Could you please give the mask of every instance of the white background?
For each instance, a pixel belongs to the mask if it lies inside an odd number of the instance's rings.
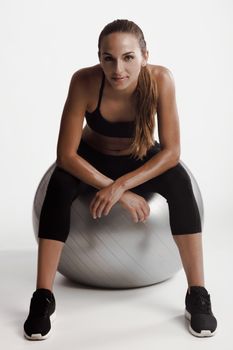
[[[0,116],[1,120],[0,131],[1,169],[0,196],[0,249],[7,251],[32,252],[37,247],[33,232],[31,212],[35,192],[41,178],[56,158],[56,148],[61,116],[71,77],[76,70],[98,63],[97,49],[98,35],[106,24],[118,18],[126,18],[137,23],[143,31],[149,49],[149,63],[165,66],[171,70],[175,80],[177,104],[179,113],[181,137],[181,158],[192,172],[199,185],[203,197],[205,213],[205,221],[203,236],[209,285],[216,283],[214,289],[218,287],[219,273],[216,279],[215,270],[227,276],[221,282],[229,286],[228,262],[224,271],[218,269],[218,256],[228,256],[229,260],[233,242],[232,233],[232,205],[233,189],[232,185],[233,171],[232,166],[233,68],[233,34],[233,4],[231,0],[207,1],[168,1],[137,1],[127,0],[86,2],[67,0],[60,1],[0,0],[0,41],[1,45],[0,64]],[[216,300],[219,296],[219,311],[222,296],[216,291]]]
[[[29,249],[36,244],[32,231],[31,211],[35,192],[39,182],[46,170],[56,160],[56,148],[61,116],[72,74],[78,69],[98,63],[97,48],[98,36],[104,25],[117,18],[125,18],[135,21],[143,30],[149,52],[149,63],[162,65],[170,69],[175,79],[181,134],[181,158],[189,167],[199,184],[205,205],[205,230],[210,226],[216,228],[215,234],[219,236],[231,221],[233,188],[232,183],[232,157],[231,152],[233,107],[231,102],[233,97],[232,84],[233,78],[232,23],[232,1],[153,1],[153,8],[152,2],[116,1],[114,6],[109,6],[108,0],[82,4],[77,1],[1,1],[1,52],[0,77],[1,99],[0,110],[1,122],[0,135],[1,157],[1,249]],[[208,234],[213,235],[210,230]]]

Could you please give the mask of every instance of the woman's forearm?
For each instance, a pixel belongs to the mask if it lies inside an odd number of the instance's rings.
[[[117,179],[115,182],[122,186],[125,191],[135,187],[161,174],[167,170],[177,165],[179,161],[177,157],[168,150],[161,150],[143,165],[133,171],[127,173]]]
[[[164,172],[170,168],[174,167],[179,161],[176,157],[166,150],[162,150],[145,163],[145,164],[133,171],[125,174],[114,181],[114,180],[106,176],[100,172],[82,157],[78,155],[68,158],[65,160],[59,162],[57,159],[57,165],[73,175],[82,181],[98,189],[101,189],[113,183],[114,182],[124,189],[126,191],[139,185],[159,175]]]
[[[62,168],[63,169],[79,179],[84,182],[98,189],[101,189],[113,183],[114,181],[100,172],[95,168],[88,162],[85,159],[78,155],[74,155],[76,156],[71,157],[59,162],[58,159],[56,162],[58,167]]]

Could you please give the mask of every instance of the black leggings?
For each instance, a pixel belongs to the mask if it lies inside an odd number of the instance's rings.
[[[194,194],[190,177],[185,168],[179,162],[176,166],[169,169],[163,173],[129,190],[142,196],[147,192],[152,193],[157,192],[167,199],[169,210],[169,215],[171,231],[173,235],[193,233],[197,233],[202,231],[200,214]],[[65,242],[68,236],[70,227],[70,213],[71,205],[75,198],[80,194],[90,190],[99,190],[83,182],[79,179],[58,166],[56,166],[50,178],[41,211],[39,224],[38,237],[43,238],[52,239]],[[136,160],[127,155],[119,156],[103,154],[91,147],[81,139],[77,153],[85,159],[99,171],[108,177],[114,180],[123,175],[136,169],[142,165],[160,150],[160,145],[157,141],[147,153],[146,157],[142,160]]]

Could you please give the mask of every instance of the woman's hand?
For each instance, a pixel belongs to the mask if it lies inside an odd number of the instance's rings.
[[[102,214],[103,215],[108,215],[108,214],[112,207],[121,197],[124,192],[125,191],[121,185],[116,182],[113,182],[112,184],[98,191],[95,195],[90,204],[90,210],[93,217],[94,218],[98,217],[100,218]]]
[[[129,190],[128,190],[123,193],[123,194],[120,199],[119,202],[122,206],[128,210],[132,217],[134,222],[139,222],[137,221],[143,222],[147,219],[150,213],[150,208],[147,201],[146,201],[144,197],[140,196]]]

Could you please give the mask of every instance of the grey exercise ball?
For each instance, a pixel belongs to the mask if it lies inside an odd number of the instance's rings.
[[[127,210],[117,202],[111,209],[108,215],[93,220],[90,211],[89,206],[95,192],[87,192],[79,195],[73,202],[71,206],[70,232],[63,248],[58,267],[58,271],[72,281],[91,286],[106,288],[132,288],[150,285],[169,279],[182,268],[181,258],[170,229],[168,205],[166,199],[157,193],[152,193],[147,199],[150,209],[150,215],[145,224],[141,222],[135,223]],[[50,177],[56,165],[55,162],[47,171],[40,182],[35,195],[33,205],[33,226],[37,242],[38,238],[39,217]],[[185,164],[181,162],[190,176],[194,193],[200,212],[202,224],[204,215],[202,198],[198,185],[190,171]]]

